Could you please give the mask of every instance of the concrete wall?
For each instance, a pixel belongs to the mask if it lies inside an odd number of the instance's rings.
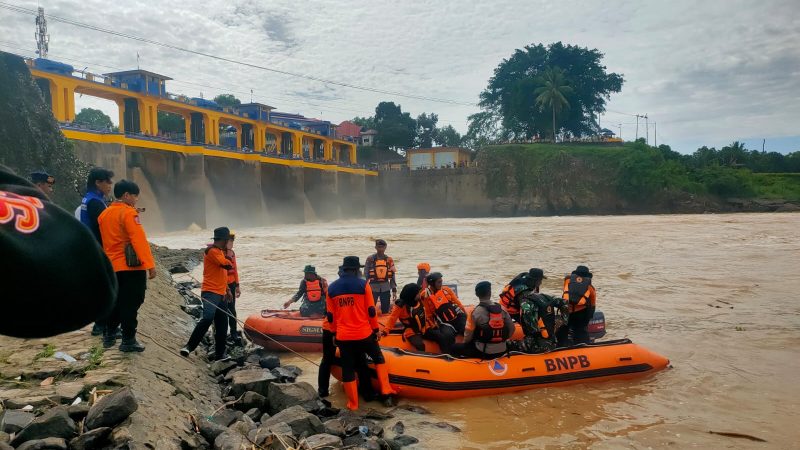
[[[107,167],[115,172],[115,180],[127,178],[140,184],[141,192],[138,206],[147,209],[140,217],[148,231],[156,232],[186,229],[194,224],[203,228],[212,228],[223,225],[235,228],[286,223],[298,223],[364,217],[367,199],[365,178],[377,178],[347,173],[260,163],[225,158],[165,151],[117,144],[102,144],[83,141],[73,141],[78,159],[93,165]]]

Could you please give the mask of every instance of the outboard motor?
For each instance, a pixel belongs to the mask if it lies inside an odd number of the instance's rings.
[[[596,310],[593,316],[588,325],[588,330],[591,341],[602,338],[606,334],[605,319],[604,314],[601,310]]]

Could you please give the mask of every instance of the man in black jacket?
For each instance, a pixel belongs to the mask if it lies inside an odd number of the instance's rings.
[[[82,328],[110,310],[116,297],[117,285],[115,275],[109,261],[93,236],[72,214],[51,203],[47,196],[27,181],[17,176],[7,168],[0,166],[0,266],[0,279],[5,287],[2,295],[3,311],[0,315],[0,334],[23,338],[46,337]]]

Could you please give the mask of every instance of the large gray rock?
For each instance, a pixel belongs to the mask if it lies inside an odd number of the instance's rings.
[[[279,367],[281,365],[280,360],[277,356],[273,355],[269,355],[262,357],[258,360],[258,364],[263,368],[269,370]]]
[[[229,430],[238,432],[243,435],[247,435],[250,431],[255,429],[258,427],[255,423],[249,416],[243,415],[241,419],[237,421],[228,427]]]
[[[243,411],[247,411],[253,408],[257,408],[260,410],[266,410],[267,404],[267,398],[259,393],[251,391],[247,391],[249,392],[245,392],[241,399],[234,405],[237,410]]]
[[[67,443],[65,439],[61,438],[55,438],[51,437],[51,438],[40,439],[28,441],[17,447],[17,450],[67,450]]]
[[[211,419],[215,423],[227,427],[229,426],[241,418],[244,414],[240,411],[233,410],[229,409],[223,409],[215,413]]]
[[[419,442],[419,440],[412,436],[404,435],[400,435],[388,441],[393,448],[396,447],[398,448],[414,444]],[[395,443],[397,445],[391,445]]]
[[[119,448],[127,445],[129,448],[133,442],[133,437],[128,427],[124,426],[119,426],[113,430],[109,438],[114,448]]]
[[[72,405],[68,407],[68,414],[74,421],[78,422],[84,419],[88,414],[90,408],[88,404],[84,402],[76,405]]]
[[[317,391],[313,386],[306,382],[298,382],[300,383],[285,384],[275,383],[270,385],[267,397],[269,406],[268,410],[273,414],[295,405],[301,405],[306,411],[318,409],[321,403]]]
[[[211,364],[210,368],[211,372],[215,375],[224,375],[228,373],[233,368],[237,367],[237,362],[230,360],[225,361],[216,361]]]
[[[270,440],[270,437],[275,435],[292,437],[292,428],[287,424],[283,422],[279,422],[266,427],[262,426],[250,431],[247,435],[248,439],[257,445],[263,445],[266,441]]]
[[[43,439],[51,437],[67,439],[70,439],[77,435],[77,427],[75,423],[69,416],[67,408],[63,406],[59,406],[51,409],[41,416],[35,419],[26,427],[19,432],[11,443],[12,446],[18,447],[23,443],[32,440]]]
[[[283,367],[275,367],[277,368],[271,369],[271,373],[277,378],[280,383],[294,383],[298,375],[293,371]]]
[[[324,432],[328,434],[335,435],[341,437],[346,437],[346,425],[342,419],[336,418],[335,419],[331,419],[324,422]]]
[[[284,422],[290,426],[294,435],[300,435],[305,432],[309,435],[317,434],[324,431],[324,427],[319,418],[314,415],[309,413],[300,406],[296,405],[279,412],[272,416],[260,425],[265,428],[278,423]]]
[[[13,410],[6,410],[0,414],[0,423],[2,423],[2,431],[8,433],[17,433],[24,428],[34,420],[35,416],[31,413],[25,411]]]
[[[107,444],[109,436],[110,436],[112,429],[108,427],[100,427],[87,432],[73,439],[69,443],[70,450],[92,450],[101,448]]]
[[[217,437],[224,432],[228,431],[226,426],[221,425],[204,418],[198,421],[198,427],[202,436],[210,443],[214,443]]]
[[[268,387],[277,380],[275,376],[271,374],[269,370],[263,369],[246,369],[235,372],[231,378],[231,386],[230,395],[237,397],[237,398],[248,391],[252,391],[268,397]]]
[[[324,433],[312,435],[304,439],[303,443],[305,444],[306,448],[312,449],[333,448],[338,448],[342,446],[342,440],[340,437]]]
[[[245,436],[235,431],[226,431],[217,436],[214,442],[214,450],[240,450],[247,449],[250,445],[250,443]]]
[[[247,416],[255,422],[256,421],[260,420],[261,412],[258,408],[252,408],[245,412],[245,416]]]
[[[87,429],[91,429],[103,427],[114,427],[121,423],[138,409],[138,403],[129,387],[125,387],[113,393],[99,399],[90,409],[84,423]]]

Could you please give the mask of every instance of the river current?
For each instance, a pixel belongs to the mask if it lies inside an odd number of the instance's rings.
[[[580,263],[590,266],[598,293],[598,308],[605,312],[608,339],[625,337],[669,358],[673,367],[648,378],[623,382],[604,382],[447,402],[412,401],[433,411],[433,417],[401,413],[385,425],[403,420],[408,434],[421,439],[417,448],[690,448],[800,448],[800,218],[800,214],[736,214],[724,215],[596,216],[531,218],[362,220],[268,227],[237,230],[236,248],[243,294],[236,305],[241,319],[264,308],[277,308],[297,290],[305,264],[315,265],[319,274],[333,282],[343,255],[359,255],[363,260],[373,252],[375,238],[386,239],[398,269],[399,285],[416,280],[416,263],[425,261],[444,274],[445,282],[458,284],[460,299],[466,304],[475,304],[474,284],[482,280],[491,281],[495,297],[506,281],[531,267],[542,267],[550,277],[543,283],[542,292],[560,294],[560,277]],[[173,248],[201,248],[210,240],[210,230],[152,235],[153,242]],[[316,367],[296,357],[284,356],[284,362],[298,364],[306,371],[302,378],[316,386]],[[459,434],[422,423],[444,421],[462,428]],[[344,399],[336,382],[332,383],[333,403],[343,407]],[[711,432],[747,434],[768,441],[763,443]]]

